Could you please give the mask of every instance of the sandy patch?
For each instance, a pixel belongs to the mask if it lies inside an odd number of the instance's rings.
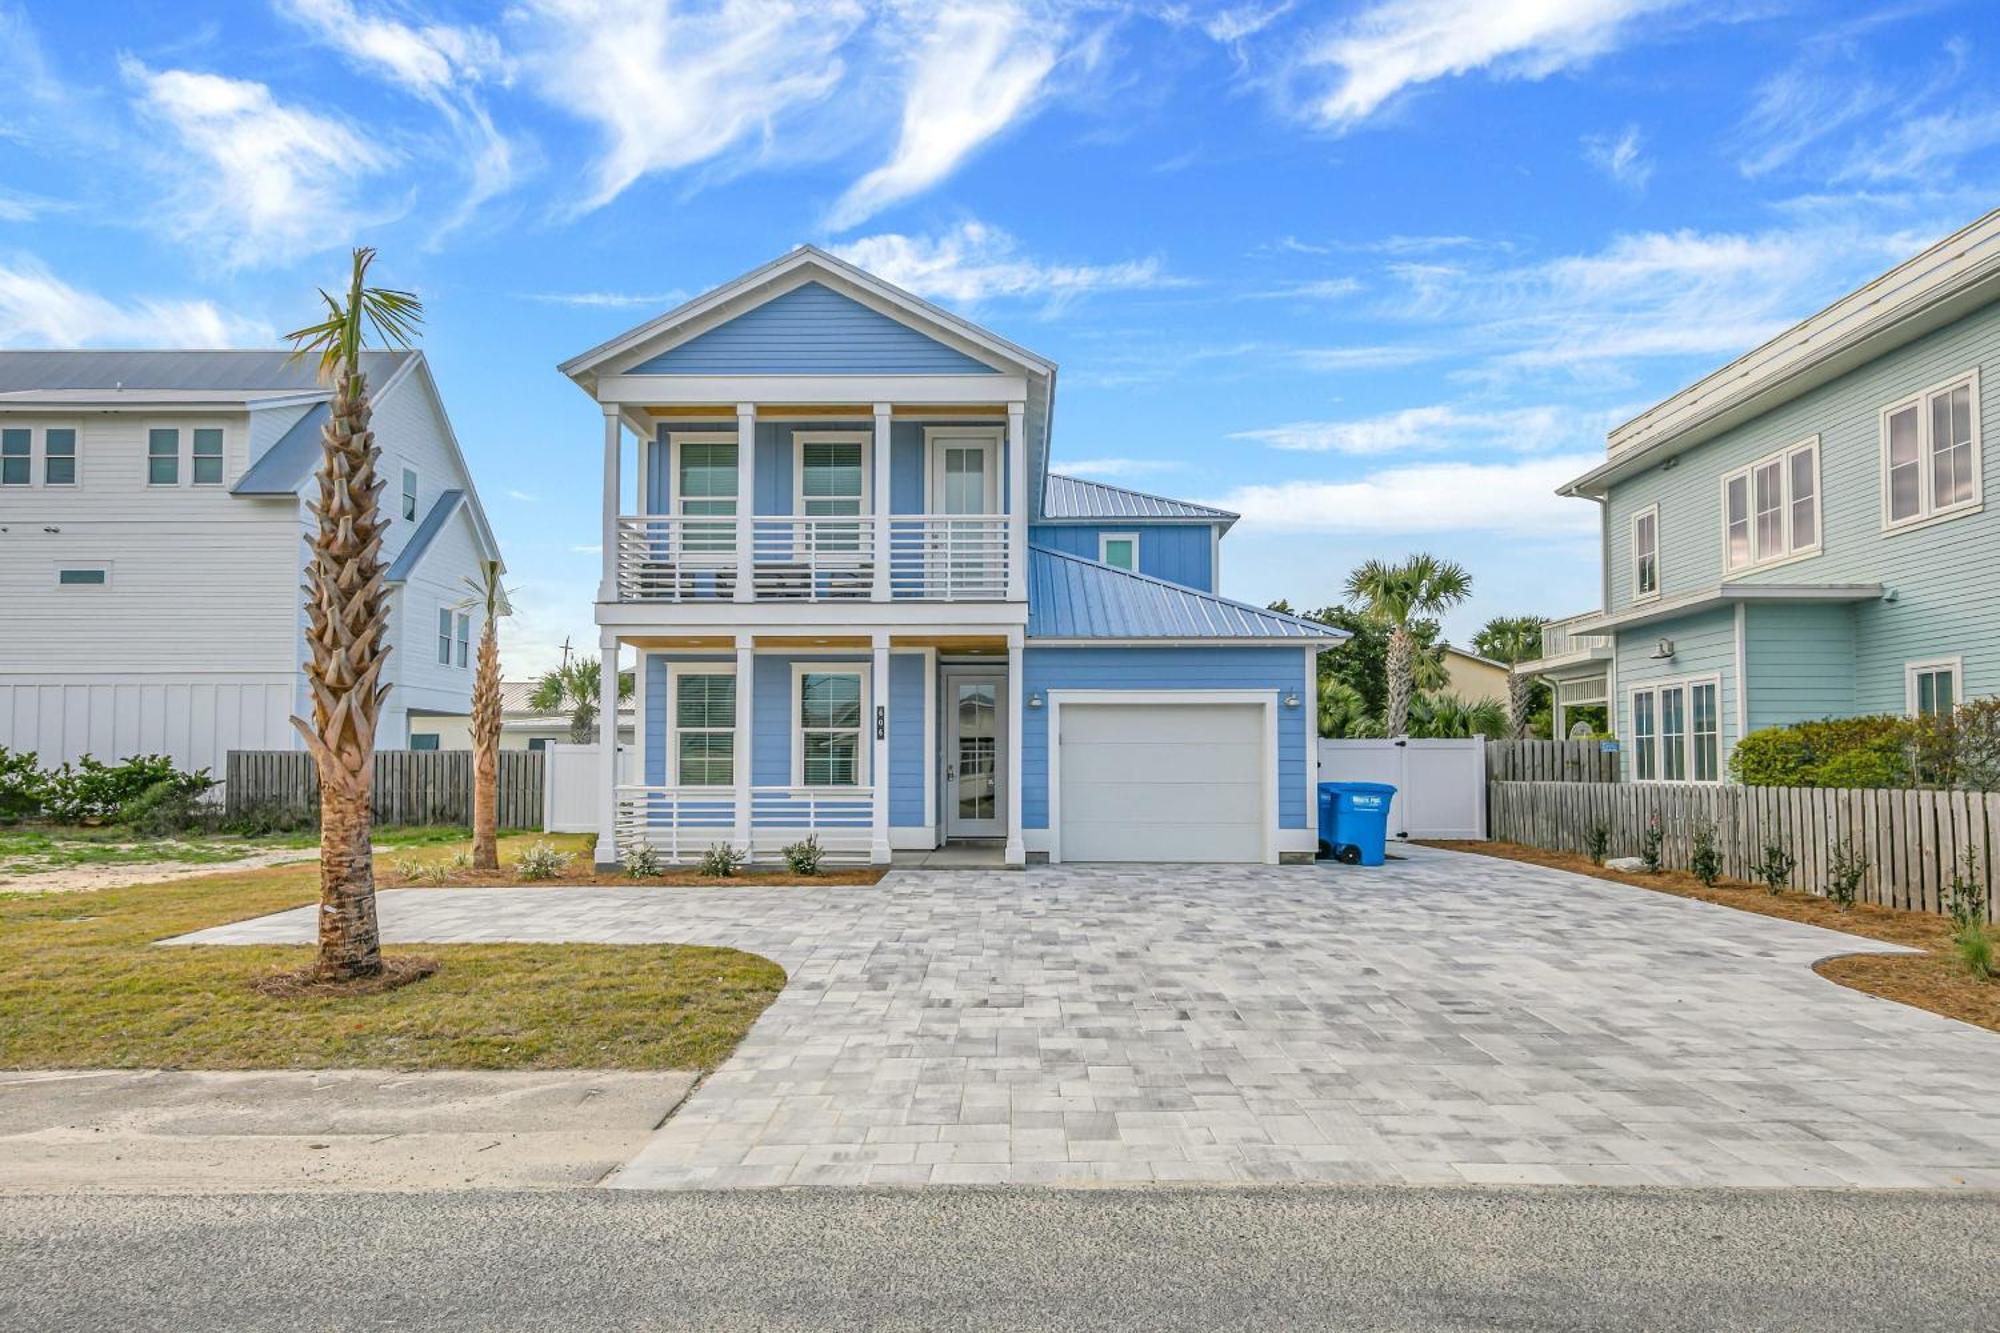
[[[252,852],[234,860],[218,862],[160,861],[78,865],[15,873],[12,867],[33,862],[33,857],[22,857],[0,870],[0,893],[31,893],[90,892],[130,885],[236,872],[317,860],[317,848],[288,848]]]

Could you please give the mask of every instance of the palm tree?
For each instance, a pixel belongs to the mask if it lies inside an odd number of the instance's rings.
[[[1481,655],[1509,666],[1507,713],[1509,736],[1520,740],[1527,734],[1533,681],[1527,673],[1513,670],[1519,663],[1540,659],[1544,618],[1536,615],[1493,617],[1473,636],[1472,647]]]
[[[481,560],[479,577],[464,580],[473,595],[459,604],[461,608],[481,607],[484,615],[471,700],[471,727],[474,779],[472,864],[474,869],[497,869],[497,803],[499,739],[501,723],[500,669],[497,626],[499,619],[512,613],[507,593],[500,581],[501,567],[497,560]]]
[[[320,290],[327,317],[289,334],[295,360],[317,352],[319,379],[334,386],[330,415],[322,426],[317,499],[309,505],[318,520],[305,573],[308,657],[304,667],[312,697],[312,722],[292,718],[316,761],[321,785],[321,887],[315,976],[337,981],[377,975],[382,969],[375,903],[370,811],[376,730],[381,705],[390,688],[379,680],[390,649],[385,637],[389,607],[380,550],[387,521],[379,508],[378,450],[370,427],[371,405],[361,354],[370,329],[384,346],[409,346],[422,317],[421,303],[410,293],[365,285],[374,250],[357,247],[352,256],[351,282],[343,298]]]
[[[529,706],[539,713],[569,711],[571,742],[578,744],[590,744],[595,740],[600,697],[601,665],[597,658],[581,657],[542,675],[530,697]],[[621,704],[632,696],[633,682],[630,673],[621,672],[617,685]]]
[[[1490,700],[1469,701],[1450,693],[1417,694],[1411,701],[1408,734],[1413,737],[1430,738],[1467,738],[1477,736],[1499,740],[1509,726],[1504,713],[1499,705]]]
[[[1395,565],[1372,559],[1353,570],[1345,589],[1348,599],[1391,630],[1386,661],[1387,695],[1383,721],[1385,733],[1392,737],[1405,735],[1414,681],[1412,622],[1420,617],[1435,616],[1464,601],[1471,591],[1471,576],[1462,566],[1420,552]]]

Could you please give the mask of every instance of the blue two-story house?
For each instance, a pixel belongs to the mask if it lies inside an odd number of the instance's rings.
[[[2000,692],[2000,513],[1986,513],[1982,422],[2000,417],[2000,211],[1995,211],[1613,431],[1605,461],[1561,489],[1601,507],[1604,608],[1548,627],[1543,661],[1528,668],[1552,680],[1560,709],[1607,702],[1629,781],[1722,781],[1736,740],[1757,729],[1809,719],[1867,714],[1949,712],[1958,700]]]
[[[1310,858],[1315,849],[1313,660],[1339,633],[1217,595],[1220,545],[1234,514],[1048,473],[1057,367],[1046,359],[812,247],[802,247],[562,365],[603,411],[603,570],[596,608],[606,682],[625,649],[637,656],[637,752],[619,760],[604,709],[598,862],[645,843],[682,862],[721,842],[765,861],[811,834],[828,850],[882,864],[895,852],[984,845],[997,861],[1251,861]]]

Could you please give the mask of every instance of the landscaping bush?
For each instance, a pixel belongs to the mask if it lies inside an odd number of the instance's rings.
[[[1753,867],[1753,872],[1764,884],[1768,894],[1777,895],[1787,887],[1791,875],[1797,864],[1796,858],[1780,844],[1773,843],[1766,846],[1761,861]]]
[[[0,819],[11,822],[34,817],[41,812],[47,781],[38,764],[38,754],[30,751],[12,751],[0,746]]]
[[[1968,847],[1958,862],[1954,864],[1952,877],[1944,895],[1946,911],[1959,931],[1984,928],[1987,914],[1987,890],[1980,870],[1978,852]]]
[[[697,866],[697,873],[703,876],[720,878],[733,876],[744,863],[744,855],[727,843],[716,843],[704,852]]]
[[[1896,787],[1913,785],[1916,725],[1910,718],[1882,715],[1805,722],[1753,731],[1739,741],[1729,759],[1730,775],[1745,785],[1808,787]]]
[[[317,804],[310,804],[303,808],[269,798],[247,804],[223,821],[221,828],[227,832],[246,837],[253,837],[317,830],[319,822]]]
[[[1642,831],[1640,842],[1641,848],[1640,857],[1647,873],[1658,873],[1661,868],[1661,858],[1664,830],[1659,816],[1655,814],[1649,817]]]
[[[1955,928],[1952,939],[1961,965],[1974,977],[1982,981],[1991,979],[1993,972],[1993,949],[1991,936],[1983,925],[1969,925]]]
[[[632,878],[653,878],[662,876],[665,872],[665,864],[657,849],[648,843],[640,842],[627,847],[623,852],[622,861],[624,872]]]
[[[1832,850],[1828,864],[1826,896],[1843,912],[1851,910],[1869,867],[1865,854],[1851,842],[1843,842]]]
[[[813,834],[782,849],[782,854],[790,870],[801,876],[816,876],[821,874],[824,850]]]
[[[535,882],[555,879],[563,874],[574,859],[573,855],[560,850],[545,840],[539,840],[522,852],[515,862],[516,873],[525,881]]]
[[[1592,862],[1602,865],[1608,855],[1610,839],[1610,829],[1602,824],[1595,824],[1588,831],[1586,837],[1586,851]]]
[[[118,822],[147,837],[167,837],[194,832],[210,833],[217,827],[219,813],[213,805],[204,801],[199,793],[172,778],[154,783],[137,796],[125,802],[117,811]]]
[[[15,820],[39,818],[66,823],[117,817],[125,807],[160,786],[196,797],[217,785],[206,769],[189,772],[176,769],[168,755],[136,755],[109,766],[89,755],[52,770],[41,769],[35,752],[12,752],[0,748],[0,818]]]
[[[1703,821],[1696,824],[1692,831],[1692,849],[1689,866],[1690,871],[1704,887],[1712,887],[1721,876],[1722,860],[1716,841],[1716,828],[1712,821]]]

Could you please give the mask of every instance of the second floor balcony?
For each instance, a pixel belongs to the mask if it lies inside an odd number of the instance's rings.
[[[1015,550],[1012,519],[1000,514],[840,515],[723,518],[651,515],[620,516],[616,524],[615,596],[621,602],[752,601],[762,602],[931,601],[1011,601],[1010,574],[1023,553]]]
[[[1539,670],[1547,663],[1573,658],[1589,658],[1599,654],[1608,655],[1615,643],[1612,635],[1577,632],[1577,627],[1602,619],[1602,612],[1591,611],[1544,623],[1542,630],[1542,652],[1540,661],[1521,664],[1525,670]]]

